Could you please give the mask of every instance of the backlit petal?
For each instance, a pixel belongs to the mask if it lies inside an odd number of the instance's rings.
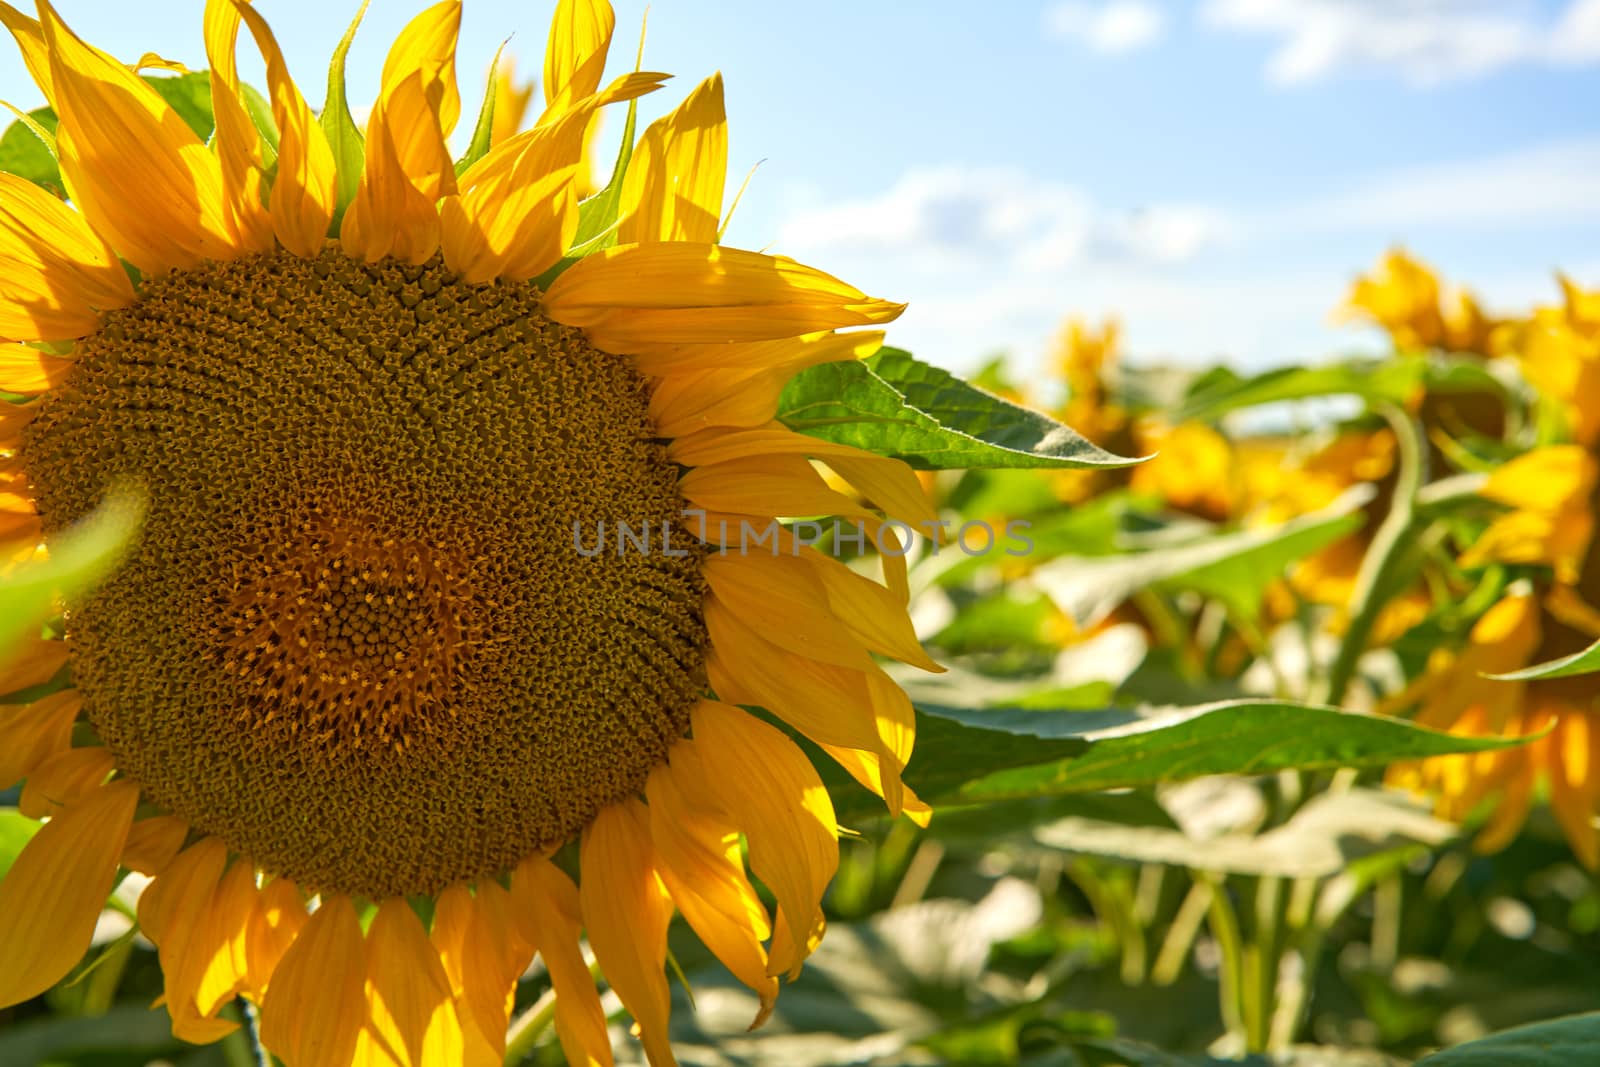
[[[367,1012],[365,985],[366,964],[362,930],[351,901],[345,896],[328,896],[312,916],[283,957],[273,975],[261,1007],[261,1037],[267,1048],[295,1067],[349,1067]]]

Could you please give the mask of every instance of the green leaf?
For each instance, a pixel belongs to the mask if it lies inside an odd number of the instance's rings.
[[[1440,755],[1506,748],[1521,741],[1457,736],[1430,730],[1403,720],[1285,702],[1237,701],[1144,714],[1115,708],[1096,712],[1010,709],[957,709],[918,704],[918,745],[905,775],[928,802],[957,804],[1146,786],[1217,774],[1257,775],[1283,770],[1315,770],[1374,766]]]
[[[54,152],[27,123],[19,120],[12,123],[0,138],[0,172],[14,174],[46,189],[58,197],[65,197],[66,193]],[[59,121],[51,108],[43,107],[27,113],[30,119],[53,136]]]
[[[1274,369],[1245,379],[1224,370],[1215,371],[1194,383],[1184,405],[1175,416],[1175,421],[1211,420],[1236,409],[1269,403],[1335,395],[1354,395],[1369,399],[1402,402],[1423,383],[1427,362],[1421,357],[1377,360],[1351,360],[1320,367],[1289,367]]]
[[[336,48],[330,63],[326,100],[319,120],[333,154],[338,174],[338,194],[331,232],[337,232],[346,209],[355,196],[364,164],[364,138],[349,109],[346,88],[346,62],[348,53],[370,0],[362,0],[362,4]]]
[[[1267,585],[1283,573],[1287,565],[1357,529],[1363,521],[1358,509],[1372,494],[1370,486],[1353,489],[1329,507],[1271,528],[1241,530],[1132,554],[1086,558],[1062,557],[1035,569],[1033,579],[1080,626],[1092,625],[1138,590],[1152,586],[1192,589],[1217,598],[1247,618],[1256,616]]]
[[[1565,677],[1600,672],[1600,640],[1585,649],[1573,654],[1508,673],[1486,675],[1491,679],[1505,681],[1516,681]]]
[[[505,46],[504,41],[493,58],[486,82],[485,96],[477,118],[468,148],[455,165],[455,172],[458,177],[487,154],[491,147],[496,99],[496,76]]]
[[[128,489],[114,492],[94,513],[65,534],[51,540],[50,558],[19,567],[0,584],[0,656],[4,656],[18,640],[37,628],[50,611],[58,595],[73,595],[107,574],[143,517],[143,498]]]
[[[1126,825],[1125,821],[1108,821],[1075,813],[1036,827],[1032,836],[1036,842],[1055,850],[1228,873],[1303,878],[1331,877],[1361,857],[1416,845],[1439,846],[1458,835],[1459,827],[1433,817],[1415,799],[1371,788],[1315,796],[1284,823],[1259,834],[1239,830],[1205,837],[1192,837],[1176,827]]]
[[[209,72],[204,71],[175,75],[144,75],[143,80],[155,90],[184,121],[202,142],[209,141],[215,127]]]
[[[2,808],[0,812],[0,878],[4,877],[19,854],[42,825],[39,821],[29,818],[12,808]]]
[[[1600,1048],[1600,1013],[1589,1013],[1525,1025],[1437,1052],[1418,1061],[1417,1067],[1562,1067],[1596,1063],[1596,1050]]]
[[[115,1006],[106,1014],[90,1018],[47,1018],[8,1025],[0,1036],[0,1064],[54,1064],[66,1062],[106,1062],[101,1059],[89,1059],[96,1052],[103,1057],[141,1053],[136,1059],[111,1061],[144,1063],[154,1059],[164,1059],[183,1050],[185,1045],[171,1034],[171,1020],[164,1009],[148,1010],[143,1004]]]
[[[241,90],[245,109],[263,142],[263,167],[270,169],[275,165],[280,141],[280,134],[270,104],[265,95],[249,84],[241,84]]]
[[[1062,423],[986,392],[942,370],[920,362],[903,350],[885,347],[868,360],[824,364],[805,371],[790,382],[781,399],[778,417],[792,429],[823,439],[898,458],[918,469],[975,469],[1020,468],[1076,469],[1125,467],[1138,462],[1102,450]]]

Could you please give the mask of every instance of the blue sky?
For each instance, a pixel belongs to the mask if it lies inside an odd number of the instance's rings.
[[[1399,241],[1507,310],[1552,294],[1555,267],[1600,285],[1600,0],[1103,0],[887,3],[732,4],[710,0],[655,0],[650,9],[645,66],[680,75],[647,108],[659,113],[713,69],[725,72],[732,137],[731,191],[750,167],[761,164],[728,234],[731,243],[786,252],[912,307],[890,338],[930,360],[963,371],[1001,348],[1033,368],[1065,314],[1121,315],[1132,359],[1201,363],[1221,356],[1254,368],[1376,345],[1369,330],[1332,325],[1329,315],[1351,277]],[[200,4],[59,0],[58,9],[88,39],[126,59],[152,49],[201,67]],[[504,36],[527,70],[536,70],[549,12],[542,3],[467,0],[460,64],[469,108],[476,106],[479,75]],[[355,3],[259,0],[315,104],[329,53]],[[353,102],[370,96],[386,44],[419,3],[375,0],[352,55]],[[615,70],[633,55],[644,4],[619,2]],[[0,63],[0,97],[25,106],[38,101],[17,60]]]

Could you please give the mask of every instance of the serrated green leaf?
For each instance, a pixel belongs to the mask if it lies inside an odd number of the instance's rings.
[[[1530,666],[1515,672],[1487,675],[1491,679],[1503,681],[1516,681],[1557,678],[1600,672],[1600,640],[1581,651],[1561,658]]]
[[[1064,424],[986,392],[946,372],[919,361],[903,350],[885,347],[867,360],[826,364],[808,369],[790,382],[781,399],[778,417],[789,427],[812,436],[898,458],[918,469],[993,469],[1016,468],[1077,469],[1126,467],[1139,461],[1107,453]]]
[[[331,232],[337,232],[346,209],[355,196],[364,164],[364,138],[350,111],[346,89],[346,64],[348,53],[370,0],[362,0],[360,8],[336,47],[330,63],[326,99],[319,120],[335,160],[338,176],[337,198]]]
[[[918,743],[905,779],[931,803],[961,804],[1146,786],[1217,774],[1257,775],[1283,770],[1315,770],[1374,766],[1447,754],[1495,750],[1520,743],[1493,738],[1457,736],[1430,730],[1403,720],[1286,702],[1235,701],[1190,708],[1167,709],[1147,715],[1122,710],[1049,712],[1012,709],[965,710],[918,704]]]
[[[1597,1052],[1600,1048],[1600,1013],[1589,1013],[1540,1022],[1514,1028],[1437,1052],[1418,1061],[1416,1067],[1576,1067],[1597,1062]]]
[[[215,128],[214,115],[212,107],[210,77],[208,72],[201,71],[175,75],[144,75],[143,80],[155,90],[184,121],[202,142],[208,142]]]
[[[58,197],[65,197],[66,193],[56,158],[51,149],[27,123],[17,119],[0,136],[0,172],[14,174],[46,189]],[[59,121],[51,108],[44,107],[28,112],[28,117],[53,136]]]
[[[0,662],[19,639],[38,626],[49,613],[57,595],[69,595],[84,589],[106,574],[139,525],[144,509],[143,498],[130,490],[116,492],[92,514],[62,536],[52,539],[49,559],[20,566],[0,584]]]
[[[455,172],[458,177],[487,154],[491,147],[496,101],[496,76],[505,46],[503,42],[492,60],[486,81],[485,94],[467,150],[455,165]]]

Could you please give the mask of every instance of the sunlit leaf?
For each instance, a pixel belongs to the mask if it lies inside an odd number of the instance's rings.
[[[1036,468],[1075,469],[1126,467],[1138,461],[1101,450],[1065,424],[983,391],[898,349],[885,348],[866,360],[823,364],[794,377],[783,394],[778,417],[791,428],[816,437],[899,458],[917,469],[955,469]]]
[[[1570,655],[1524,668],[1518,671],[1487,676],[1496,680],[1511,681],[1558,678],[1600,672],[1600,640],[1585,649]]]

